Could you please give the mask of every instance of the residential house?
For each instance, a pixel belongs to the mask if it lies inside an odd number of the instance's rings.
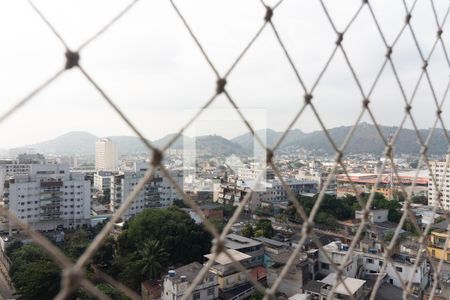
[[[307,254],[302,252],[297,254],[287,273],[277,288],[277,292],[289,297],[302,292],[302,290],[304,283],[312,278],[311,270]],[[267,283],[270,288],[279,277],[282,271],[286,265],[293,252],[292,250],[276,254],[270,256],[270,265],[267,269]]]
[[[248,255],[251,257],[247,263],[252,267],[263,265],[264,252],[264,248],[262,242],[253,239],[247,238],[237,234],[232,233],[227,235],[225,241],[225,248],[239,251]]]
[[[174,270],[170,270],[164,278],[163,285],[162,300],[174,300],[181,299],[203,267],[203,265],[197,262],[194,262]],[[186,299],[191,300],[210,300],[219,298],[218,282],[218,278],[216,274],[210,271],[208,271],[202,280],[193,291],[191,296]]]
[[[370,290],[367,288],[366,281],[364,280],[348,277],[342,277],[342,282],[340,282],[335,273],[331,273],[326,277],[319,281],[312,280],[306,283],[305,288],[304,286],[305,293],[311,295],[311,300],[323,300],[328,299],[328,294],[332,291],[334,286],[337,285],[334,289],[334,296],[330,299],[341,299],[348,300],[352,299],[357,300],[362,300],[367,299],[368,295],[370,294]]]
[[[449,234],[448,230],[442,229],[438,229],[440,230],[435,230],[431,232],[428,248],[428,252],[430,256],[438,260],[444,259],[445,262],[450,263],[450,238],[446,245],[446,240]]]
[[[215,254],[211,253],[204,256],[207,260],[215,259],[209,270],[217,276],[219,291],[219,298],[223,300],[241,300],[247,298],[255,292],[254,286],[248,281],[248,277],[251,276],[250,261],[252,257],[249,255],[232,249],[228,249],[227,253],[235,260],[233,261],[227,254],[223,252],[214,257]],[[235,265],[234,261],[239,262],[245,269],[243,271],[237,268]]]
[[[345,258],[348,253],[348,245],[343,244],[339,241],[335,241],[323,246],[323,251],[319,252],[318,260],[319,266],[319,273],[324,276],[335,272],[329,259],[325,256],[324,251],[327,255],[336,266],[345,267],[343,270],[345,276],[352,277],[356,277],[357,267],[357,262],[358,256],[354,254],[347,257],[347,261],[345,261]]]

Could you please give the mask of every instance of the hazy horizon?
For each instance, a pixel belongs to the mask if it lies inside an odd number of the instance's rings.
[[[130,134],[114,134],[98,135],[91,131],[81,130],[71,130],[58,135],[34,142],[25,144],[21,144],[10,146],[0,147],[0,149],[6,150],[9,149],[20,148],[52,140],[65,135],[73,133],[85,133],[93,135],[99,138],[106,137],[138,137],[131,132]],[[183,135],[189,137],[197,137],[201,136],[214,135],[221,136],[229,140],[245,134],[250,132],[245,130],[235,135],[227,135],[221,134],[213,131],[200,133],[196,135],[188,134],[184,133]],[[169,132],[163,135],[149,140],[153,141],[161,139],[169,135],[175,134],[175,132]],[[299,128],[293,128],[290,130],[300,130],[304,133],[307,134],[318,131],[321,131],[322,129],[307,131],[302,130]],[[257,131],[264,130],[273,130],[276,132],[282,132],[282,130],[278,130],[271,128],[253,128]],[[343,127],[350,127],[355,124],[348,124],[327,128],[329,129]],[[379,126],[392,127],[397,127],[399,126],[391,125],[379,124]],[[362,124],[366,124],[373,125],[373,123],[367,122],[360,122],[358,126]],[[419,128],[419,130],[426,130],[431,128]],[[408,128],[404,127],[404,129],[408,129],[412,130],[412,128]]]

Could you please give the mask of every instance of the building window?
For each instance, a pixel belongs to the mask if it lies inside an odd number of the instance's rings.
[[[193,293],[193,300],[197,300],[200,299],[200,292],[197,292]]]
[[[369,258],[367,259],[367,263],[373,264],[373,259]]]
[[[327,270],[329,270],[329,264],[325,263],[321,263],[321,268]]]
[[[207,290],[207,295],[210,296],[214,296],[214,287],[210,288]]]
[[[402,272],[402,267],[396,267],[396,271],[401,272]]]

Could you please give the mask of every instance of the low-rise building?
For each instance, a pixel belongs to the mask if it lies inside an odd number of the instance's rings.
[[[289,297],[302,292],[303,284],[307,281],[313,278],[311,273],[310,266],[308,262],[308,257],[306,253],[298,253],[296,256],[292,264],[290,265],[289,270],[277,288],[277,292],[282,293]],[[279,277],[288,260],[293,253],[293,251],[287,251],[279,254],[271,255],[270,260],[270,264],[267,270],[267,283],[270,288],[273,284]]]
[[[255,292],[255,288],[248,280],[248,276],[251,276],[251,270],[249,266],[249,263],[251,256],[241,252],[229,248],[227,251],[229,255],[233,257],[234,262],[229,256],[222,252],[214,258],[214,254],[208,254],[204,256],[207,260],[215,259],[210,268],[210,271],[217,275],[219,290],[219,295],[220,299],[227,300],[231,299],[236,300],[241,300],[247,298]],[[238,262],[246,269],[242,271],[235,267],[234,261]]]
[[[374,209],[369,211],[369,221],[372,223],[378,223],[387,222],[388,220],[388,214],[389,210],[387,209]],[[361,210],[356,210],[355,213],[355,219],[359,220],[363,219],[363,211]]]
[[[174,300],[181,299],[203,267],[203,265],[197,262],[194,262],[174,270],[170,270],[164,278],[162,296],[162,300]],[[218,278],[215,273],[208,271],[202,280],[193,291],[191,296],[186,299],[192,300],[210,300],[219,298],[218,282]]]
[[[435,259],[439,260],[443,259],[445,262],[450,263],[450,237],[448,242],[446,245],[446,241],[449,234],[449,230],[441,229],[432,231],[430,236],[428,248],[428,252],[431,257]]]
[[[225,247],[228,249],[236,250],[240,252],[244,253],[250,256],[250,258],[247,262],[249,267],[253,267],[258,266],[263,264],[264,252],[264,248],[262,242],[253,239],[247,238],[237,234],[232,233],[227,235],[225,241]]]
[[[312,280],[306,283],[304,289],[307,295],[311,295],[311,300],[323,300],[328,299],[329,293],[333,291],[333,287],[336,285],[334,289],[334,296],[330,299],[343,299],[348,300],[352,299],[359,300],[366,300],[370,292],[366,285],[366,281],[358,279],[344,276],[340,278],[343,280],[338,284],[339,280],[335,273],[331,273],[326,277],[319,281]]]
[[[289,244],[272,239],[271,239],[264,237],[255,237],[254,240],[256,240],[260,242],[264,245],[264,249],[267,254],[279,254],[286,251],[289,247]]]
[[[209,204],[204,204],[199,206],[200,209],[203,213],[206,219],[223,219],[223,207],[224,206],[211,203],[207,203]]]
[[[330,261],[327,257],[329,257],[333,263],[337,266],[343,267],[343,274],[348,277],[356,277],[357,267],[357,262],[358,256],[354,254],[347,257],[347,261],[345,261],[345,258],[348,254],[348,245],[343,244],[339,241],[335,241],[323,246],[323,251],[319,252],[318,260],[319,268],[318,270],[320,274],[325,276],[334,273],[335,271]],[[325,251],[327,254],[327,256],[324,254]]]
[[[403,288],[403,283],[411,280],[412,284],[416,291],[416,294],[419,294],[425,290],[429,282],[429,270],[427,266],[426,260],[422,257],[418,264],[417,270],[414,267],[416,256],[413,256],[405,254],[393,254],[388,262],[384,272],[384,281],[389,283],[399,288]],[[376,276],[380,274],[384,259],[382,256],[376,254],[364,253],[362,257],[363,271],[367,277],[371,275]]]

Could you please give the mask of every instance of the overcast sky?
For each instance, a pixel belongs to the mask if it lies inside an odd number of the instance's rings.
[[[167,0],[142,0],[98,39],[84,49],[81,54],[81,64],[149,139],[156,139],[179,129],[189,113],[203,105],[215,90],[215,76]],[[128,135],[132,133],[95,90],[77,70],[70,70],[39,94],[26,106],[0,125],[0,149],[38,142],[71,131],[87,131],[100,136],[115,135]],[[26,1],[0,1],[0,114],[64,66],[64,48]],[[241,108],[266,110],[267,127],[283,131],[303,103],[303,92],[271,29],[267,27],[228,79],[227,90]],[[213,62],[223,75],[228,68],[262,24],[265,12],[259,0],[177,0],[178,5]],[[308,87],[312,85],[333,49],[336,37],[317,0],[286,0],[275,12],[273,19],[285,44]],[[34,1],[71,47],[76,48],[118,13],[129,1],[96,0],[44,1]],[[354,123],[361,108],[361,96],[341,53],[339,51],[313,95],[314,100],[327,128]],[[366,6],[346,34],[343,43],[365,90],[369,89],[384,59],[385,49]],[[389,66],[385,71],[371,98],[371,105],[378,122],[385,125],[399,125],[403,112],[404,103]],[[407,29],[394,49],[393,56],[407,96],[411,94],[422,64],[411,35]],[[390,44],[403,25],[405,12],[401,0],[376,0],[371,3]],[[428,54],[436,35],[436,26],[429,1],[419,0],[411,21],[422,48]],[[435,108],[428,85],[424,81],[412,106],[419,127],[428,128],[433,124]],[[448,79],[449,68],[444,58],[442,47],[438,46],[429,63],[429,70],[438,99],[442,98]],[[338,29],[342,30],[362,1],[325,1]],[[245,131],[244,125],[221,126],[221,122],[211,122],[211,126],[197,126],[198,134],[215,133],[231,137]],[[306,131],[320,129],[309,108],[294,127]],[[445,12],[447,0],[435,0],[440,20]],[[219,97],[212,108],[231,108],[224,97]],[[450,50],[447,24],[443,36]]]

